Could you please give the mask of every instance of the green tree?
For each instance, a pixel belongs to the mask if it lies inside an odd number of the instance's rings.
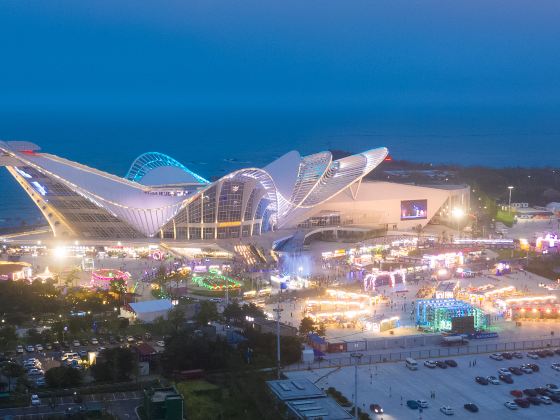
[[[8,390],[11,390],[12,380],[16,378],[20,378],[24,375],[24,370],[22,366],[18,364],[9,362],[3,364],[0,369],[2,373],[8,380]]]
[[[299,330],[300,334],[305,336],[310,333],[314,331],[314,321],[309,317],[303,317],[300,323]]]
[[[75,287],[77,283],[80,278],[79,271],[76,267],[64,275],[63,279],[64,283],[67,287]]]
[[[242,319],[243,317],[243,311],[239,304],[235,301],[225,307],[223,312],[222,314],[225,319],[229,322],[233,319],[233,320],[238,321]]]
[[[45,380],[48,386],[54,388],[60,388],[75,387],[80,386],[83,380],[83,377],[80,371],[74,368],[66,366],[60,366],[49,369],[45,372]]]
[[[18,338],[16,332],[15,327],[10,325],[0,328],[0,349],[5,350],[11,347],[16,343]]]
[[[224,369],[227,365],[228,356],[230,349],[226,342],[219,338],[214,341],[211,341],[204,337],[184,334],[180,334],[171,337],[166,343],[165,349],[162,358],[162,365],[165,371],[170,373],[175,370],[203,369],[208,370]]]
[[[95,381],[100,382],[115,382],[128,381],[135,370],[137,365],[136,363],[137,357],[129,348],[121,348],[117,347],[103,350],[100,354],[97,363],[91,367],[91,373]]]
[[[167,320],[170,326],[173,333],[177,334],[184,325],[186,320],[185,312],[182,307],[176,306],[168,314],[168,318]]]
[[[199,309],[197,315],[196,313],[196,318],[197,322],[201,325],[207,325],[209,321],[214,321],[220,318],[217,309],[216,304],[212,302],[208,301],[201,301]]]

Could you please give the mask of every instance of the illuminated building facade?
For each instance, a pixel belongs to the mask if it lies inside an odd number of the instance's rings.
[[[28,142],[0,142],[0,166],[4,166],[31,198],[48,222],[55,237],[109,239],[161,238],[181,240],[211,240],[254,236],[273,230],[296,225],[301,212],[306,213],[330,200],[341,192],[361,183],[362,178],[383,161],[388,153],[386,148],[379,148],[335,160],[329,151],[303,157],[293,150],[264,168],[248,168],[235,171],[213,182],[209,182],[169,156],[153,152],[143,154],[134,161],[124,179],[54,155],[40,152],[39,146]]]
[[[478,308],[466,302],[454,299],[430,299],[428,300],[417,300],[415,304],[415,309],[416,325],[426,330],[434,332],[448,331],[461,332],[469,332],[480,331],[487,327],[488,320],[486,315]],[[465,330],[465,325],[470,325],[470,331],[468,327]]]

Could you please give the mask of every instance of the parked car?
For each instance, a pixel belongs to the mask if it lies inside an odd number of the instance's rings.
[[[523,392],[520,390],[511,390],[510,393],[513,396],[517,398],[522,398],[523,396]]]
[[[511,373],[508,368],[500,368],[499,370],[498,368],[498,373],[504,375],[511,375]]]
[[[436,366],[442,369],[447,369],[448,366],[447,365],[445,362],[441,361],[440,362],[439,360],[435,362]]]
[[[156,346],[161,347],[165,347],[165,342],[162,340],[156,341]]]
[[[530,367],[534,372],[538,372],[540,369],[538,365],[533,363],[529,363],[531,364],[527,364],[526,366]]]
[[[378,404],[375,403],[370,405],[370,409],[373,413],[378,414],[383,414],[384,412],[382,407]]]
[[[514,402],[512,401],[508,401],[503,404],[508,408],[512,410],[514,410],[518,409],[518,405]]]
[[[46,382],[44,377],[38,377],[35,381],[35,385],[38,387],[42,387],[46,386]]]
[[[560,371],[560,363],[553,363],[551,366],[551,368],[557,371]]]
[[[26,347],[26,351],[29,352],[34,352],[35,350],[34,346],[32,345],[27,345]]]
[[[524,357],[522,353],[518,352],[514,352],[512,353],[513,357],[520,359],[522,359]]]
[[[419,407],[418,403],[414,400],[408,400],[407,402],[407,406],[411,409],[418,409]]]
[[[425,366],[429,368],[433,369],[437,366],[436,365],[435,361],[430,360],[426,360],[424,363],[424,367]]]
[[[537,355],[535,352],[528,352],[527,354],[527,358],[528,357],[532,359],[539,359],[538,353]]]
[[[16,349],[16,353],[21,354],[23,354],[24,350],[24,349],[22,345],[17,345]]]
[[[560,395],[558,394],[551,394],[553,395],[549,395],[549,398],[553,401],[557,403],[560,403]]]
[[[35,345],[35,347],[36,351],[41,352],[43,351],[43,346],[40,344],[39,344]]]
[[[503,360],[503,356],[499,353],[494,353],[489,356],[489,357],[494,360],[501,361]]]
[[[74,340],[72,344],[74,347],[80,347],[81,344],[80,343],[78,340]]]
[[[545,387],[549,390],[555,393],[560,392],[560,388],[555,384],[550,383],[545,385]]]
[[[538,397],[543,404],[548,405],[552,404],[552,400],[547,396],[543,395],[541,395]]]
[[[53,349],[53,345],[50,343],[46,343],[45,347],[47,350],[51,350]]]
[[[501,355],[504,359],[511,360],[513,358],[513,354],[508,352],[503,352],[505,353],[501,353]]]
[[[560,348],[558,348],[554,350],[555,354],[560,355]]]
[[[454,413],[454,409],[448,406],[442,406],[440,409],[441,412],[446,415],[453,415]]]
[[[533,370],[529,367],[525,365],[524,365],[520,367],[521,371],[525,373],[526,374],[532,374],[533,372]]]
[[[539,397],[535,397],[531,396],[526,398],[530,403],[530,404],[539,406],[538,405],[542,404],[542,403]]]
[[[31,397],[31,405],[34,406],[39,406],[41,403],[41,401],[37,394],[33,394]]]
[[[509,375],[500,374],[499,377],[500,380],[508,384],[512,384],[514,382],[512,376],[508,374]]]
[[[530,406],[530,402],[525,398],[517,398],[513,400],[519,407],[523,408],[527,408]]]
[[[499,385],[500,383],[499,379],[494,376],[489,376],[486,378],[488,381],[488,382],[494,385]]]
[[[544,396],[548,395],[549,391],[547,388],[542,387],[538,387],[534,389],[539,395],[543,395]]]
[[[97,339],[97,337],[96,339],[95,337],[91,339],[91,344],[94,345],[98,345],[99,343]]]
[[[418,400],[416,401],[419,407],[424,408],[428,408],[429,406],[428,402],[424,400]]]
[[[510,367],[508,368],[510,372],[517,376],[523,375],[523,374],[522,370],[516,367]]]
[[[476,382],[482,385],[488,385],[489,382],[488,381],[486,378],[479,376],[478,375],[475,379]]]
[[[536,390],[534,389],[530,389],[524,389],[523,392],[526,396],[532,397],[536,397],[538,394]]]
[[[127,337],[127,342],[130,343],[134,343],[135,341],[134,337],[130,336]]]
[[[474,413],[479,411],[478,407],[473,403],[468,403],[464,405],[464,407],[467,411],[472,412]]]
[[[449,360],[445,360],[445,363],[450,367],[457,367],[458,365],[456,361],[452,359],[447,359]]]

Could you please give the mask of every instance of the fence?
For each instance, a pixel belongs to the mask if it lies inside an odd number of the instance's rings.
[[[407,351],[393,352],[387,352],[376,354],[370,354],[364,353],[359,360],[359,365],[366,365],[399,361],[403,361],[407,358],[420,359],[425,359],[445,357],[450,357],[474,354],[487,353],[530,350],[560,346],[560,338],[551,338],[549,339],[539,339],[519,341],[472,344],[461,346],[442,347],[426,349],[412,349]],[[355,360],[348,354],[347,356],[325,359],[312,362],[300,362],[283,368],[284,371],[292,371],[314,369],[341,367],[355,365]]]

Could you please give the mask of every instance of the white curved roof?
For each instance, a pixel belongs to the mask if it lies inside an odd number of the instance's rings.
[[[285,197],[290,197],[297,179],[301,162],[302,160],[300,153],[296,151],[290,151],[263,168],[274,180],[278,191]]]

